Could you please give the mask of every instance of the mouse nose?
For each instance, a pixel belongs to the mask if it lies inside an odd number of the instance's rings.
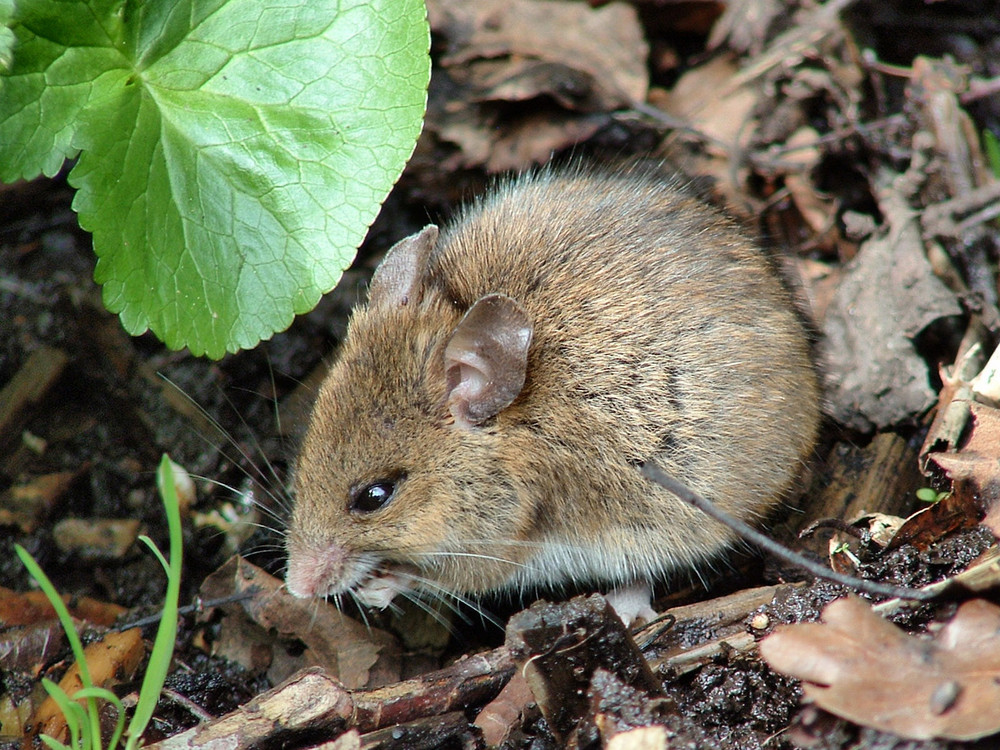
[[[311,548],[290,548],[288,564],[285,579],[285,588],[294,596],[300,598],[323,597],[343,589],[342,582],[346,554],[342,547],[335,545],[328,545],[323,547]]]

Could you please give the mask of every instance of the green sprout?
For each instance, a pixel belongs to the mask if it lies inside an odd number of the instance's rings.
[[[164,454],[157,472],[157,487],[166,512],[169,532],[170,557],[169,562],[147,536],[140,537],[161,563],[167,575],[167,587],[161,619],[133,716],[126,729],[124,708],[113,692],[93,684],[84,653],[84,649],[69,612],[51,581],[30,554],[21,545],[15,545],[16,552],[31,576],[35,579],[53,607],[65,631],[77,663],[84,687],[71,696],[50,679],[43,679],[43,686],[64,714],[69,732],[69,745],[43,734],[41,739],[50,750],[104,750],[100,731],[99,700],[110,702],[117,709],[118,721],[107,745],[107,750],[116,750],[124,734],[126,738],[125,750],[133,750],[137,747],[143,732],[151,719],[171,663],[177,629],[183,541],[179,505],[173,478],[172,461]],[[79,703],[86,700],[86,708]]]
[[[940,492],[929,487],[924,487],[916,490],[916,497],[921,501],[930,504],[935,504],[948,497],[952,493],[949,491],[940,491]]]
[[[983,142],[986,161],[994,176],[1000,177],[1000,139],[990,130],[983,130]]]

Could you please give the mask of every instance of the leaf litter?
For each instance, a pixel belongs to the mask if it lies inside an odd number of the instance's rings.
[[[1000,730],[1000,607],[979,599],[965,603],[933,639],[909,635],[874,613],[865,602],[853,597],[836,600],[824,609],[821,623],[806,623],[782,626],[760,643],[761,655],[773,668],[802,680],[805,697],[826,710],[857,723],[913,739],[944,738],[971,740],[985,737]]]

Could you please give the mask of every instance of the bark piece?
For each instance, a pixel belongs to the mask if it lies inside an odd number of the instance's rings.
[[[600,668],[594,673],[588,694],[590,705],[589,721],[598,729],[602,742],[605,746],[615,737],[636,728],[652,726],[660,722],[664,712],[677,710],[673,701],[667,698],[651,698],[648,693],[625,684],[617,675]]]
[[[341,683],[317,668],[301,671],[278,687],[261,694],[239,709],[212,722],[204,724],[149,746],[150,750],[244,750],[272,742],[268,746],[292,746],[309,743],[309,738],[319,736],[334,737],[348,727],[355,706],[350,693]]]
[[[281,685],[259,696],[241,708],[216,720],[149,746],[149,750],[249,750],[262,747],[312,745],[318,737],[334,738],[352,728],[365,733],[479,706],[493,699],[510,678],[515,664],[506,648],[502,648],[465,659],[447,668],[410,680],[370,690],[348,690],[337,680],[316,667],[301,671]]]
[[[436,750],[440,748],[453,747],[474,748],[479,746],[477,732],[472,728],[463,712],[455,711],[443,715],[424,718],[371,732],[360,736],[360,749],[365,750],[398,750],[402,748],[409,750]]]
[[[33,411],[60,378],[69,360],[68,355],[61,350],[50,347],[43,347],[32,352],[13,378],[0,391],[0,451],[5,451],[19,436],[22,429]]]
[[[605,599],[598,595],[577,598],[561,604],[539,602],[510,619],[507,629],[507,646],[518,659],[525,661],[524,675],[551,730],[557,738],[564,740],[581,733],[586,735],[596,730],[584,723],[589,710],[587,694],[593,674],[599,668],[612,672],[627,685],[651,694],[658,694],[662,688],[630,635]]]

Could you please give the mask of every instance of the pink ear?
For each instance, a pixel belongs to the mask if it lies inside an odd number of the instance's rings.
[[[438,235],[438,228],[434,225],[428,225],[419,232],[396,243],[388,252],[376,270],[369,287],[369,306],[374,307],[396,307],[419,303],[424,272],[429,254],[435,247]]]
[[[526,312],[517,301],[504,295],[492,294],[480,298],[466,314],[455,329],[445,349],[445,370],[448,394],[447,403],[457,425],[467,429],[481,424],[507,407],[518,396],[525,382],[528,351],[532,336],[532,323]]]

